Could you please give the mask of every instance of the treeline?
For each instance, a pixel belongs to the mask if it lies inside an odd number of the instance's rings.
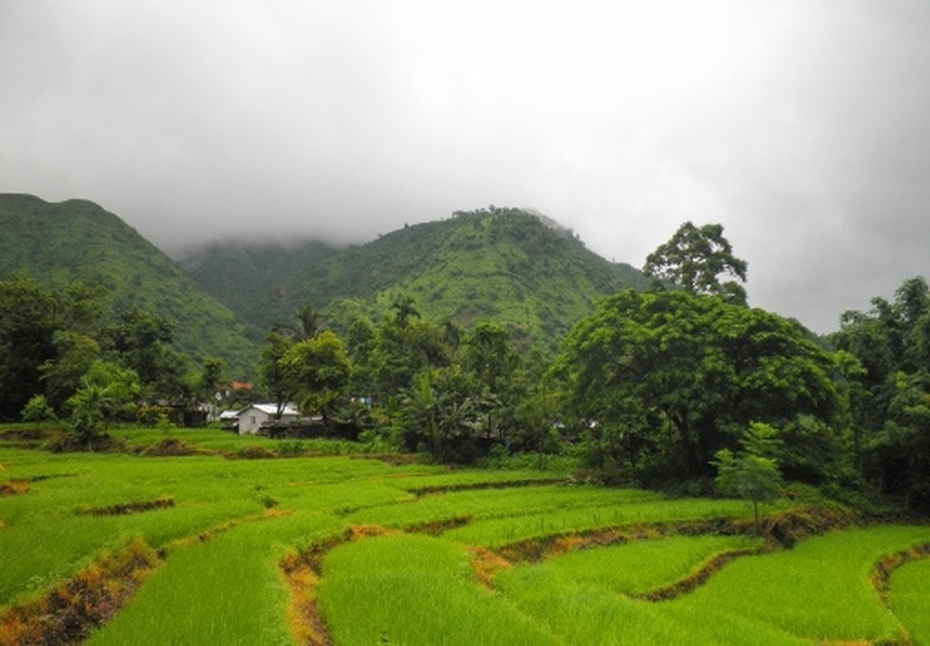
[[[63,290],[43,285],[23,273],[0,283],[0,420],[70,419],[82,444],[90,443],[109,421],[128,421],[154,424],[160,417],[172,417],[174,422],[187,423],[200,402],[209,401],[224,380],[222,359],[208,358],[196,367],[174,347],[174,326],[158,313],[136,309],[113,312],[107,309],[102,288],[77,281]]]
[[[295,312],[294,320],[270,330],[261,349],[255,396],[298,406],[305,418],[316,418],[315,432],[361,441],[384,450],[423,451],[437,462],[472,463],[488,458],[525,454],[540,462],[555,454],[570,455],[603,478],[649,485],[671,483],[704,491],[712,482],[759,500],[782,478],[812,484],[831,496],[848,500],[884,495],[913,511],[930,512],[930,289],[921,277],[906,281],[891,300],[875,299],[872,311],[844,313],[838,333],[820,339],[795,322],[747,305],[743,286],[748,264],[734,256],[720,225],[686,225],[647,259],[644,272],[655,280],[650,289],[621,291],[600,302],[595,313],[578,322],[553,356],[519,349],[507,327],[489,321],[464,330],[450,321],[424,318],[411,296],[397,293],[385,315],[376,320],[363,316],[334,332],[310,306]],[[125,311],[113,323],[101,325],[94,298],[80,285],[54,294],[21,277],[0,284],[2,368],[0,372],[0,413],[39,415],[44,405],[57,415],[69,415],[76,430],[98,429],[107,415],[130,415],[160,402],[204,402],[222,385],[221,364],[213,360],[193,369],[170,350],[170,329],[155,315]]]

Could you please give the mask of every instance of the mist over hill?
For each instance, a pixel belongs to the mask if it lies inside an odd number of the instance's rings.
[[[457,212],[447,219],[413,225],[382,235],[366,244],[339,249],[315,241],[289,247],[265,243],[213,243],[187,254],[180,262],[200,286],[256,327],[267,329],[273,325],[290,321],[296,309],[306,303],[323,312],[326,323],[340,330],[360,315],[378,320],[400,293],[412,297],[421,315],[436,320],[449,320],[464,328],[490,319],[505,325],[522,344],[552,349],[575,322],[592,311],[595,301],[626,286],[645,287],[646,279],[630,265],[609,262],[587,249],[573,233],[547,217],[517,209],[491,207],[469,212]]]
[[[177,349],[196,360],[209,356],[223,357],[233,376],[250,373],[257,357],[257,345],[274,325],[292,323],[296,309],[308,304],[321,313],[325,325],[341,332],[360,316],[378,322],[400,295],[411,296],[420,315],[436,321],[448,320],[465,329],[484,321],[495,321],[507,327],[520,347],[552,351],[575,322],[592,312],[595,301],[626,286],[643,287],[647,280],[631,265],[611,263],[592,252],[569,230],[540,214],[499,207],[456,213],[446,219],[412,225],[384,234],[365,244],[340,248],[317,241],[287,244],[236,242],[215,242],[188,253],[177,263],[116,216],[90,201],[76,199],[53,204],[30,195],[0,194],[0,241],[6,251],[0,257],[0,280],[24,271],[45,284],[63,286],[79,278],[104,288],[106,305],[114,312],[137,309],[159,312],[175,326]]]

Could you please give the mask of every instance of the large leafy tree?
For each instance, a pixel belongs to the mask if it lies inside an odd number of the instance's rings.
[[[891,301],[878,297],[872,300],[872,308],[869,312],[849,311],[841,316],[841,329],[830,338],[835,344],[858,358],[865,372],[861,377],[862,391],[853,408],[859,462],[867,475],[883,493],[904,497],[908,508],[930,510],[930,376],[930,289],[923,277],[915,277],[902,282]]]
[[[468,336],[465,343],[464,362],[465,367],[472,372],[487,394],[485,398],[485,431],[488,437],[496,434],[499,440],[504,440],[505,427],[513,425],[512,420],[508,420],[507,416],[513,417],[516,412],[517,402],[521,395],[521,381],[517,378],[520,365],[520,356],[512,345],[510,333],[499,324],[488,322],[478,324]]]
[[[615,462],[627,456],[631,463],[646,456],[659,461],[680,477],[707,473],[710,458],[721,448],[735,448],[736,437],[752,422],[765,422],[777,427],[797,429],[799,443],[804,429],[830,434],[830,423],[841,410],[842,400],[832,378],[836,364],[834,357],[817,346],[800,326],[768,312],[727,303],[719,298],[677,291],[637,292],[629,289],[604,300],[595,314],[579,323],[570,334],[555,372],[567,380],[570,404],[600,445],[599,451]],[[798,425],[801,415],[825,422],[818,425]]]
[[[402,325],[396,320],[387,320],[379,327],[364,367],[374,394],[378,400],[383,401],[412,386],[414,377],[418,373],[428,368],[445,367],[451,365],[451,350],[441,327],[430,321],[410,318]]]
[[[746,304],[746,293],[742,285],[733,280],[721,281],[720,274],[727,275],[745,283],[748,265],[745,261],[733,255],[731,243],[723,236],[723,226],[719,224],[707,224],[699,227],[688,221],[679,228],[669,241],[660,246],[647,257],[643,270],[645,275],[679,287],[692,294],[706,294],[719,296],[730,302]]]
[[[27,275],[17,275],[5,281],[0,281],[0,419],[13,419],[19,416],[20,410],[33,395],[42,393],[49,385],[52,403],[59,406],[70,393],[61,389],[76,386],[76,379],[88,368],[86,349],[95,343],[88,336],[95,328],[101,313],[98,300],[101,293],[78,281],[62,290],[45,287]],[[53,368],[60,360],[70,365],[56,372]]]
[[[160,400],[177,401],[187,398],[189,393],[183,382],[187,359],[172,347],[175,331],[174,326],[167,318],[155,312],[134,309],[120,312],[116,323],[108,330],[109,344],[123,365],[135,371],[142,386],[144,398],[150,401]]]

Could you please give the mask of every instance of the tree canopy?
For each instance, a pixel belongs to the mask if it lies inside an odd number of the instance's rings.
[[[862,380],[862,390],[853,402],[853,423],[858,432],[855,444],[857,462],[879,490],[887,494],[904,497],[906,506],[913,509],[930,510],[930,289],[922,276],[905,280],[896,291],[892,302],[879,297],[872,300],[873,309],[867,312],[852,311],[842,314],[840,331],[831,336],[832,343],[858,357],[865,370]]]
[[[557,370],[568,382],[570,404],[590,428],[597,428],[614,460],[628,458],[631,463],[648,456],[683,475],[707,473],[710,457],[721,448],[732,448],[741,431],[751,422],[764,422],[783,427],[795,424],[801,414],[830,422],[840,411],[842,402],[832,378],[836,359],[810,340],[801,326],[764,311],[726,303],[719,298],[672,291],[644,292],[625,290],[602,302],[596,314],[581,321],[570,334]]]
[[[692,294],[706,294],[719,296],[730,302],[746,304],[746,293],[742,285],[732,280],[721,282],[719,275],[725,274],[745,282],[748,264],[733,254],[731,244],[723,235],[723,226],[719,224],[709,224],[698,227],[689,221],[682,224],[669,241],[660,246],[647,257],[643,270],[645,275],[679,287]]]

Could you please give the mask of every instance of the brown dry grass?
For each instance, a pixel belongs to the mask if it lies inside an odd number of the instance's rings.
[[[159,562],[156,552],[142,541],[136,541],[120,552],[109,554],[73,578],[57,587],[44,597],[23,605],[5,610],[0,616],[0,646],[32,646],[76,643],[86,638],[91,629],[104,623],[127,601]]]

